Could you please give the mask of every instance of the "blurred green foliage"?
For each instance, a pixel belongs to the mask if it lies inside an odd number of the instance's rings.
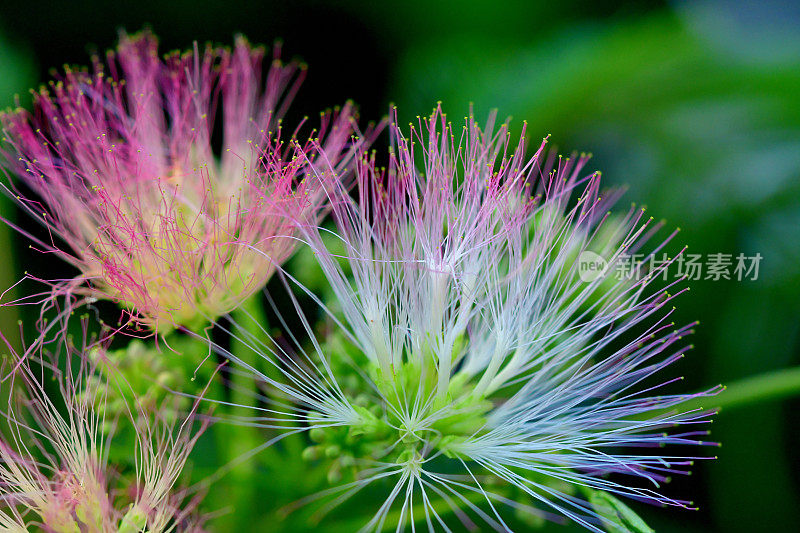
[[[800,363],[800,97],[800,10],[789,2],[618,2],[484,2],[469,0],[384,2],[307,0],[295,3],[243,2],[237,9],[218,2],[137,2],[135,7],[90,1],[65,7],[57,2],[30,3],[8,0],[0,9],[0,21],[17,46],[0,45],[0,102],[7,105],[32,82],[35,63],[47,68],[66,62],[85,62],[85,42],[112,47],[117,27],[135,29],[148,22],[169,46],[188,46],[191,39],[228,41],[231,33],[241,30],[258,43],[283,37],[289,50],[308,60],[311,74],[296,109],[302,115],[353,96],[367,119],[376,119],[395,101],[404,120],[428,113],[439,99],[456,122],[473,103],[479,117],[498,107],[501,116],[512,115],[515,129],[526,119],[532,143],[548,134],[561,151],[591,151],[608,184],[630,186],[624,200],[646,204],[651,214],[683,229],[678,238],[693,253],[762,254],[758,281],[698,281],[678,302],[678,322],[700,319],[693,353],[679,366],[688,386],[697,389]],[[714,438],[723,442],[718,461],[697,466],[697,475],[665,489],[694,499],[702,509],[698,512],[653,509],[630,503],[658,531],[793,531],[800,521],[800,487],[794,474],[800,467],[800,402],[791,400],[723,411],[714,426]],[[298,459],[302,440],[292,436],[258,457],[250,467],[219,479],[214,489],[226,497],[250,478],[252,504],[220,520],[226,529],[248,527],[262,531],[300,531],[305,520],[276,511],[319,487],[327,473]],[[0,273],[4,288],[16,278],[12,256],[36,273],[55,268],[27,250],[24,241],[10,247],[8,229],[1,229],[0,240],[5,260]],[[195,474],[209,474],[224,445],[213,429],[198,445]],[[258,443],[258,432],[242,431],[230,454]],[[355,531],[343,510],[332,515],[340,520],[328,531]],[[225,497],[213,499],[217,510],[226,506]],[[311,266],[303,255],[294,264]]]
[[[30,51],[17,43],[11,42],[0,32],[0,110],[7,108],[15,104],[17,94],[23,92],[36,81],[35,68],[35,61]],[[14,247],[14,231],[3,223],[0,227],[0,257],[4,258],[0,264],[0,292],[5,291],[17,281],[18,275],[17,263],[15,254],[9,253]],[[14,348],[19,347],[19,338],[17,322],[19,318],[18,314],[14,308],[0,308],[0,329]],[[16,219],[13,204],[3,195],[0,199],[0,218],[11,221]],[[6,293],[3,300],[7,302],[17,294],[13,289]]]

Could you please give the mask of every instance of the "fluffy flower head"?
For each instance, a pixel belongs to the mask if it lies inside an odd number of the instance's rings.
[[[284,64],[276,57],[262,73],[265,51],[239,38],[232,49],[211,47],[159,57],[156,38],[146,32],[134,36],[122,35],[117,51],[109,51],[106,63],[95,57],[92,70],[67,68],[64,74],[34,95],[34,114],[19,110],[3,115],[5,157],[23,184],[12,192],[22,205],[68,248],[49,241],[39,245],[75,265],[81,272],[79,279],[57,285],[58,290],[87,292],[92,296],[113,299],[136,314],[138,321],[155,330],[207,321],[228,312],[264,285],[276,267],[293,252],[295,229],[289,222],[302,214],[313,218],[325,212],[322,182],[334,176],[309,171],[317,163],[307,154],[310,142],[325,146],[326,171],[341,172],[351,147],[353,112],[349,104],[334,113],[323,113],[321,126],[302,145],[294,131],[285,132],[281,119],[304,77],[305,67],[295,62]],[[221,130],[221,150],[214,150],[217,140],[212,140]]]
[[[466,507],[501,532],[511,528],[498,508],[506,504],[529,516],[570,519],[599,532],[621,497],[688,508],[690,503],[665,496],[658,488],[674,473],[684,473],[694,458],[659,453],[663,445],[699,445],[707,432],[690,426],[708,421],[711,412],[675,408],[692,395],[672,395],[660,390],[678,379],[660,377],[689,348],[681,342],[692,326],[676,327],[669,319],[676,290],[654,287],[661,269],[647,270],[647,259],[632,262],[637,275],[618,280],[614,266],[633,258],[661,226],[634,207],[625,215],[611,216],[608,211],[616,196],[600,196],[599,173],[582,175],[587,158],[546,156],[544,140],[531,158],[525,158],[525,133],[514,143],[505,123],[498,127],[492,118],[482,127],[471,114],[457,130],[440,109],[405,133],[395,122],[390,129],[392,144],[388,169],[378,168],[373,155],[364,155],[356,167],[358,200],[341,193],[332,208],[338,229],[331,238],[312,225],[306,234],[335,293],[330,314],[341,331],[301,364],[282,366],[286,382],[264,376],[282,395],[294,398],[300,412],[285,415],[310,426],[315,446],[306,451],[310,459],[331,461],[331,482],[354,470],[334,504],[372,483],[390,483],[388,497],[364,528],[373,531],[423,520],[429,530],[450,530],[452,520],[441,511],[449,507],[467,524]],[[586,251],[602,258],[610,267],[589,279],[581,275],[579,259]],[[401,501],[396,523],[387,523],[393,503]],[[652,447],[658,451],[639,454],[628,450]],[[275,417],[270,424],[286,426]]]
[[[112,420],[106,409],[109,387],[125,387],[124,379],[116,374],[103,376],[96,367],[105,352],[100,346],[84,346],[79,349],[70,346],[70,356],[63,371],[42,360],[42,374],[33,370],[30,356],[20,361],[0,385],[4,396],[9,398],[7,411],[3,413],[3,437],[0,441],[0,494],[3,504],[0,514],[0,524],[7,524],[11,531],[25,531],[36,526],[53,533],[94,532],[140,532],[197,531],[200,527],[192,513],[195,501],[182,506],[184,497],[173,489],[200,432],[192,430],[192,421],[189,417],[179,426],[161,419],[154,413],[145,411],[134,401],[129,407],[128,416]],[[123,473],[108,463],[108,453],[116,430],[132,432],[131,447],[127,455],[134,460],[132,480],[119,477]],[[42,383],[45,375],[57,384],[60,395],[49,394]]]

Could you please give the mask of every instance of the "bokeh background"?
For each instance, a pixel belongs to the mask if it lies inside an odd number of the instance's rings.
[[[694,253],[762,254],[763,258],[757,281],[699,281],[679,300],[678,321],[700,320],[694,350],[681,366],[687,388],[698,389],[800,364],[800,3],[788,1],[654,1],[642,2],[429,0],[251,1],[154,0],[118,1],[3,0],[0,4],[0,106],[12,105],[16,93],[25,106],[28,88],[47,80],[49,68],[86,63],[90,51],[114,47],[119,28],[135,31],[149,25],[161,39],[163,51],[190,46],[193,41],[229,43],[237,32],[266,45],[282,38],[285,56],[298,56],[309,64],[309,75],[292,112],[302,116],[353,98],[365,119],[378,119],[396,102],[403,120],[429,113],[438,100],[454,116],[466,113],[471,103],[479,117],[496,108],[501,116],[512,115],[515,129],[526,119],[533,138],[549,134],[561,150],[593,152],[592,166],[602,170],[607,183],[630,187],[622,202],[646,204],[651,214],[682,230],[679,238]],[[800,400],[788,398],[724,410],[715,420],[713,437],[723,442],[718,461],[699,465],[691,478],[674,481],[665,491],[693,499],[701,508],[695,512],[634,506],[657,531],[798,531],[800,514]],[[26,270],[46,277],[60,268],[28,248],[28,242],[4,229],[0,230],[0,283],[5,289]],[[2,331],[12,331],[23,309],[3,310]],[[3,216],[17,217],[10,204],[2,204]]]

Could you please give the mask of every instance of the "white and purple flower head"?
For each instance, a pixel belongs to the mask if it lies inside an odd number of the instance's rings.
[[[673,455],[678,445],[711,445],[703,440],[712,410],[681,410],[680,404],[691,397],[714,394],[716,390],[691,395],[666,393],[677,379],[665,372],[689,347],[681,341],[694,325],[676,327],[671,320],[673,298],[685,289],[656,282],[661,270],[641,267],[637,276],[618,280],[612,267],[642,251],[659,252],[664,244],[646,247],[660,226],[634,206],[626,215],[613,216],[607,211],[618,195],[600,196],[600,173],[583,175],[587,157],[547,157],[544,140],[531,158],[525,158],[525,130],[515,143],[506,124],[496,125],[492,116],[482,128],[471,114],[457,130],[439,108],[405,133],[392,117],[389,167],[380,169],[373,154],[362,153],[356,165],[357,199],[350,198],[344,186],[330,192],[337,231],[320,230],[311,220],[304,233],[335,293],[329,310],[335,334],[309,354],[298,344],[299,355],[277,347],[268,358],[284,375],[260,374],[278,396],[262,418],[250,422],[290,431],[308,431],[316,444],[305,451],[309,459],[331,461],[330,481],[351,477],[328,492],[336,506],[369,484],[388,484],[386,500],[363,529],[403,528],[418,520],[431,530],[452,528],[452,512],[466,524],[469,510],[501,532],[510,528],[500,507],[508,505],[529,516],[568,517],[596,532],[625,505],[613,496],[690,508],[691,503],[666,496],[659,488],[671,475],[685,473],[697,454]],[[578,257],[586,251],[601,257],[609,267],[587,281],[580,276]],[[243,328],[236,332],[262,350],[269,349]]]
[[[341,173],[360,141],[356,133],[353,107],[349,104],[331,113],[323,113],[319,129],[311,132],[307,141],[297,140],[302,124],[287,132],[281,121],[305,74],[305,66],[296,62],[282,64],[277,53],[266,72],[262,72],[265,50],[238,39],[233,49],[210,47],[159,57],[157,39],[147,31],[133,36],[122,34],[117,51],[108,51],[106,64],[95,56],[92,70],[67,68],[64,74],[34,94],[34,114],[20,109],[3,115],[4,154],[22,186],[12,185],[9,193],[49,230],[51,239],[38,245],[76,266],[82,274],[77,279],[55,284],[56,293],[76,292],[114,300],[130,310],[137,322],[160,332],[181,325],[196,326],[232,310],[260,288],[295,248],[295,230],[290,221],[303,217],[317,218],[325,212],[324,182]],[[325,147],[325,173],[309,150],[314,143]],[[221,150],[214,150],[215,118],[221,116]]]

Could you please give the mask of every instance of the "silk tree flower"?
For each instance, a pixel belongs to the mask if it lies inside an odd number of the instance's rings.
[[[302,124],[287,133],[281,120],[305,75],[305,66],[294,62],[282,64],[278,52],[266,72],[262,72],[265,50],[238,39],[233,49],[211,47],[158,57],[156,38],[147,31],[133,36],[122,34],[117,51],[108,51],[106,65],[96,56],[91,70],[66,67],[64,74],[34,94],[34,113],[19,109],[2,115],[5,157],[22,184],[7,191],[51,234],[51,240],[37,244],[81,270],[78,279],[55,283],[55,294],[81,293],[113,300],[132,312],[139,323],[159,332],[181,325],[197,326],[232,310],[260,288],[295,248],[295,228],[289,223],[302,215],[316,218],[325,212],[324,182],[335,177],[313,169],[319,165],[309,154],[310,144],[323,144],[327,171],[341,174],[354,146],[354,111],[350,103],[332,113],[323,113],[320,127],[303,143],[298,137]],[[218,155],[213,148],[216,122],[221,122],[222,149]]]
[[[304,451],[307,459],[330,463],[330,489],[309,499],[328,496],[325,512],[369,485],[385,486],[387,498],[365,522],[364,530],[403,529],[417,520],[430,530],[451,530],[453,514],[467,524],[472,513],[501,532],[511,528],[502,507],[515,507],[514,515],[574,521],[595,532],[610,524],[643,531],[647,527],[616,496],[652,503],[690,508],[692,503],[669,496],[662,488],[671,475],[684,474],[701,453],[680,454],[681,445],[701,446],[712,411],[680,409],[684,400],[716,393],[674,394],[669,389],[679,379],[666,371],[690,348],[681,341],[694,325],[675,326],[670,318],[682,279],[666,285],[657,281],[669,263],[650,270],[644,249],[657,254],[666,241],[652,245],[660,225],[634,207],[625,215],[608,214],[617,195],[600,196],[600,173],[583,175],[587,157],[546,157],[544,140],[531,158],[525,158],[525,131],[515,144],[505,123],[497,128],[492,117],[483,128],[469,115],[459,132],[439,108],[407,133],[392,123],[389,167],[380,169],[373,154],[362,154],[356,167],[357,202],[341,190],[331,208],[338,228],[332,235],[310,223],[305,233],[335,294],[331,317],[335,333],[308,354],[299,342],[295,353],[261,344],[245,325],[235,331],[284,374],[279,380],[273,371],[259,374],[275,399],[259,417],[242,421],[292,432],[308,430],[314,445]],[[590,252],[607,266],[585,282],[580,270],[581,255]],[[631,262],[636,275],[617,279],[616,266]]]
[[[145,411],[133,402],[126,418],[111,419],[106,412],[105,405],[110,387],[125,387],[125,380],[120,376],[108,377],[101,387],[95,363],[103,348],[84,346],[80,349],[70,348],[70,355],[79,362],[75,369],[68,358],[64,371],[42,360],[43,374],[31,368],[31,357],[19,359],[12,372],[2,379],[3,394],[8,398],[8,410],[2,414],[4,429],[0,444],[0,520],[10,531],[27,531],[35,527],[55,533],[120,531],[129,532],[200,531],[200,520],[195,515],[196,499],[185,502],[185,495],[175,489],[176,482],[202,429],[193,430],[193,414],[179,425],[161,420],[154,413]],[[134,463],[133,482],[107,460],[116,431],[132,431],[134,438],[120,441],[131,445],[128,455]],[[60,394],[47,393],[44,376],[57,383]],[[97,354],[95,358],[89,358],[90,351]]]

